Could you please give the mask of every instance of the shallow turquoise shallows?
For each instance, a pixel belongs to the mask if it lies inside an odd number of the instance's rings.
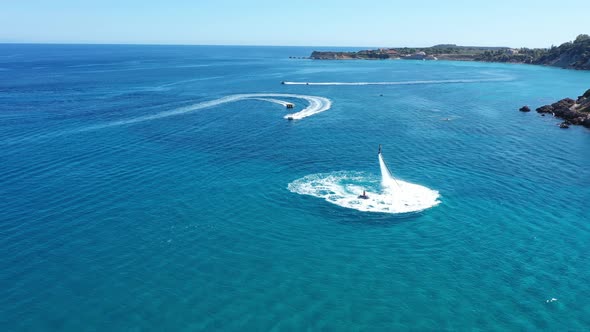
[[[317,61],[290,58],[310,55],[311,48],[263,47],[23,45],[0,45],[0,331],[194,331],[335,330],[581,331],[590,329],[590,130],[580,127],[558,129],[558,119],[517,111],[525,104],[535,107],[580,94],[590,87],[590,73],[537,66],[437,61]],[[341,188],[349,196],[364,185],[373,197],[381,189],[377,145],[383,144],[383,157],[395,179],[439,194],[438,203],[409,213],[362,211],[354,202],[340,205],[334,197]],[[283,117],[307,109],[312,115],[290,121]],[[382,85],[312,84],[317,83],[390,82]],[[328,99],[332,107],[319,113],[321,97]],[[280,103],[295,103],[292,111]]]

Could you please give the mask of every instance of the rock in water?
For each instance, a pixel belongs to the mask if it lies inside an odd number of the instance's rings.
[[[553,111],[553,107],[550,105],[545,105],[536,109],[537,112],[540,113],[552,113]]]
[[[545,105],[537,108],[536,111],[543,116],[547,113],[553,114],[554,117],[566,120],[558,126],[561,128],[569,128],[569,125],[581,125],[590,128],[590,89],[580,96],[575,100],[569,98],[565,98],[549,105]],[[520,111],[526,112],[525,107],[527,106],[523,106]]]
[[[526,105],[524,106],[519,109],[519,111],[524,112],[529,112],[532,110],[528,107],[530,106],[526,106]]]

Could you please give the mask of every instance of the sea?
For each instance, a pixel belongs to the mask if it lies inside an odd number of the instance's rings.
[[[314,50],[336,50],[325,47],[293,47],[1,44],[0,49],[0,331],[585,331],[590,330],[590,129],[576,126],[560,130],[558,118],[517,111],[523,104],[535,108],[569,96],[574,98],[590,88],[590,72],[531,65],[440,61],[326,61],[305,59]]]

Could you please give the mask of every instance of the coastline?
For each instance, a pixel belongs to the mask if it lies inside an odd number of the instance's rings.
[[[393,61],[402,60],[410,61],[408,60],[419,61],[448,61],[469,62],[492,63],[514,64],[525,65],[529,65],[551,67],[569,70],[577,70],[586,71],[590,70],[590,67],[586,68],[579,68],[568,66],[559,66],[550,64],[542,63],[533,63],[518,61],[491,61],[480,59],[476,59],[471,57],[465,56],[455,56],[437,55],[435,59],[415,59],[393,58],[384,59],[374,58],[361,58],[347,57],[328,59],[330,58],[315,58],[311,56],[309,57],[288,57],[294,59],[304,59],[326,61],[361,61],[365,60],[372,61],[385,61],[389,60]]]
[[[566,129],[571,125],[580,125],[590,129],[590,88],[584,93],[576,98],[578,99],[564,98],[554,103],[541,106],[536,108],[536,112],[542,115],[549,114],[556,118],[565,120],[559,124],[559,128]],[[530,108],[527,106],[523,106],[518,110],[522,112],[530,112]]]
[[[543,65],[568,69],[585,70],[590,70],[590,35],[580,34],[574,41],[564,43],[558,47],[529,49],[529,48],[490,47],[476,46],[460,46],[453,44],[441,44],[430,47],[412,48],[405,47],[395,48],[382,48],[363,50],[355,52],[337,51],[313,51],[308,59],[317,60],[423,60],[473,61],[497,63],[509,63]]]

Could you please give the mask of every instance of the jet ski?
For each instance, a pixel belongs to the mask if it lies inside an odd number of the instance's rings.
[[[363,194],[359,195],[358,198],[361,199],[368,199],[369,197],[366,193],[365,189],[364,191],[363,189]]]

